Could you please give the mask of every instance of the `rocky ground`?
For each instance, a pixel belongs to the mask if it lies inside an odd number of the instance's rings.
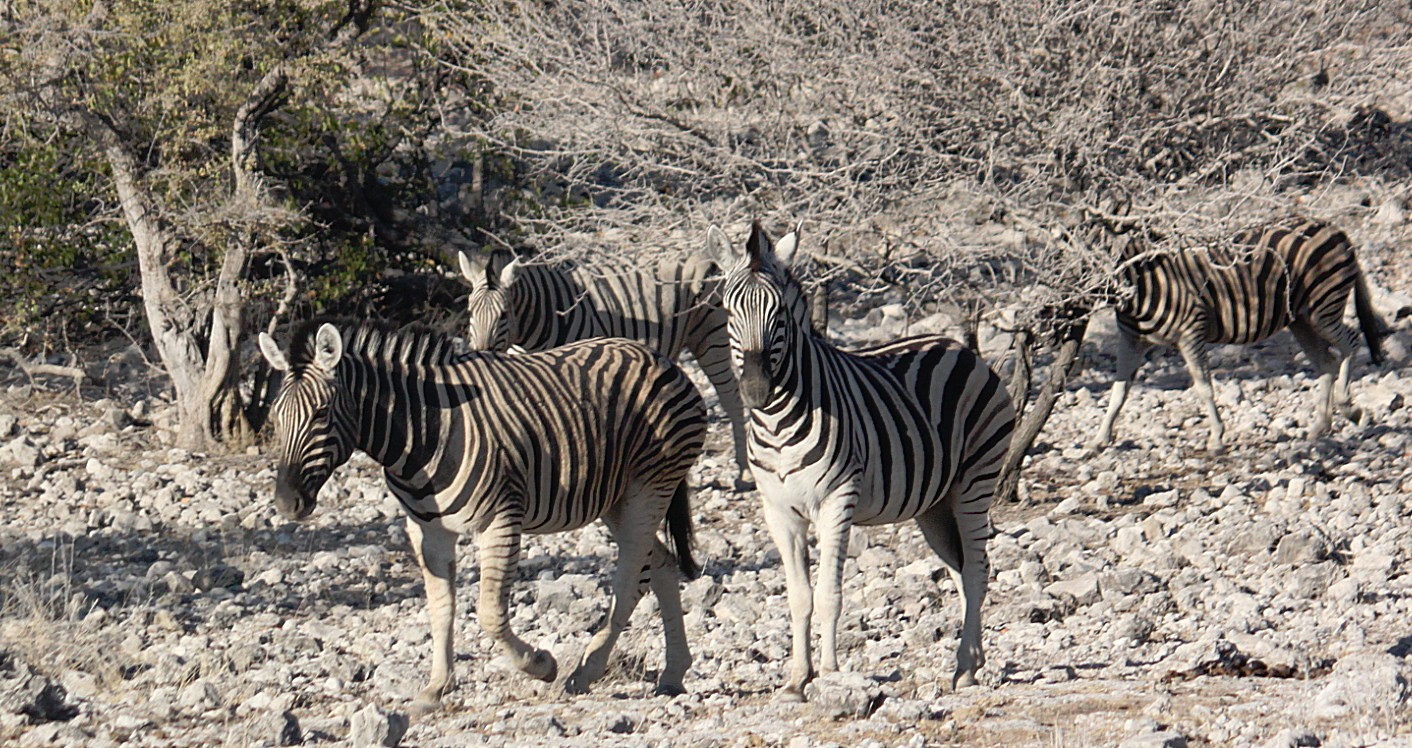
[[[1219,457],[1205,451],[1206,421],[1174,354],[1149,363],[1120,423],[1117,445],[1091,458],[1079,447],[1097,427],[1106,395],[1112,323],[1097,325],[1086,347],[1090,365],[1071,384],[1026,468],[1025,503],[996,507],[981,686],[950,692],[960,610],[951,582],[912,525],[856,531],[846,566],[841,674],[819,679],[808,705],[777,703],[789,643],[784,577],[758,511],[758,496],[732,492],[723,423],[693,478],[703,577],[684,587],[694,657],[684,697],[651,696],[662,643],[651,597],[644,600],[606,678],[587,697],[529,680],[498,657],[472,621],[478,576],[467,546],[458,591],[458,687],[441,713],[408,722],[406,707],[427,676],[430,645],[420,574],[409,552],[399,506],[384,494],[376,466],[358,456],[326,487],[314,518],[297,527],[276,518],[269,493],[274,474],[266,456],[213,457],[167,448],[171,412],[161,399],[115,390],[110,397],[10,378],[0,405],[0,742],[22,745],[256,745],[400,742],[404,745],[689,746],[1348,746],[1412,744],[1412,401],[1412,276],[1389,245],[1365,251],[1380,309],[1393,329],[1387,365],[1373,370],[1360,354],[1354,395],[1369,414],[1360,425],[1340,421],[1330,439],[1306,440],[1313,380],[1287,334],[1253,349],[1222,348],[1214,358],[1231,449]],[[607,608],[606,570],[614,554],[602,529],[528,539],[514,598],[514,623],[521,635],[571,664]],[[835,323],[845,340],[901,332],[901,318],[886,309]]]

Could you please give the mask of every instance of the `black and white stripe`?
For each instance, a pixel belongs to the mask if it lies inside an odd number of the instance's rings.
[[[1381,360],[1379,323],[1371,306],[1366,282],[1346,234],[1323,222],[1303,220],[1240,233],[1229,246],[1170,253],[1150,252],[1137,240],[1124,249],[1122,275],[1132,294],[1117,305],[1119,338],[1117,374],[1103,426],[1092,445],[1095,449],[1111,441],[1113,426],[1147,350],[1153,345],[1175,346],[1180,353],[1212,420],[1207,449],[1215,453],[1224,450],[1224,428],[1215,404],[1207,358],[1208,347],[1213,344],[1252,344],[1288,327],[1320,373],[1318,408],[1310,428],[1311,437],[1327,432],[1335,404],[1354,421],[1361,416],[1349,403],[1348,381],[1351,359],[1357,347],[1357,333],[1342,321],[1348,298],[1352,293],[1361,329],[1375,364]]]
[[[742,254],[733,249],[718,228],[708,232],[708,248],[723,267],[732,267],[721,297],[728,314],[732,355],[748,414],[748,454],[763,501],[764,515],[786,571],[793,637],[791,669],[783,694],[802,698],[802,688],[814,674],[810,652],[810,616],[817,607],[821,629],[821,669],[828,672],[837,668],[836,632],[841,602],[840,586],[851,526],[917,521],[928,543],[949,569],[962,598],[963,624],[954,684],[970,684],[984,661],[981,639],[981,608],[988,582],[989,508],[1014,424],[1011,401],[1000,379],[974,352],[940,336],[912,337],[856,353],[842,352],[811,332],[807,300],[787,267],[799,242],[797,232],[785,236],[775,250],[765,232],[756,224]],[[819,579],[817,591],[811,590],[806,536],[811,523],[818,525]]]
[[[666,637],[666,657],[658,689],[678,693],[691,660],[684,631],[675,562],[688,577],[698,573],[690,552],[692,529],[685,475],[702,451],[705,426],[704,402],[687,377],[673,362],[637,343],[617,339],[588,341],[534,354],[455,353],[450,339],[425,331],[394,331],[369,324],[308,323],[295,335],[287,360],[267,334],[259,338],[263,354],[286,377],[271,411],[278,444],[277,508],[287,517],[300,520],[313,511],[320,487],[358,449],[384,466],[389,488],[407,510],[409,534],[425,577],[435,650],[430,682],[417,699],[420,708],[433,708],[452,682],[456,534],[476,533],[480,564],[479,622],[521,671],[551,681],[558,671],[553,656],[520,640],[509,627],[507,582],[515,576],[522,533],[562,533],[601,518],[617,542],[619,555],[608,622],[593,638],[565,688],[581,692],[603,673],[609,652],[648,583],[658,598]],[[670,552],[655,534],[664,519],[676,550]]]
[[[602,263],[591,265],[523,265],[515,259],[496,272],[486,256],[469,257],[463,253],[459,256],[462,273],[470,283],[468,344],[472,350],[506,351],[513,346],[536,352],[576,341],[599,337],[620,337],[639,341],[675,360],[683,350],[690,351],[712,384],[731,425],[738,471],[737,488],[748,488],[750,477],[744,453],[744,425],[736,381],[731,371],[724,311],[720,308],[718,270],[712,263],[665,260],[648,269]]]

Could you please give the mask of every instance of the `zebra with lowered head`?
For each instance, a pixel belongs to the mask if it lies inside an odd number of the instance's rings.
[[[1350,361],[1357,348],[1357,333],[1342,321],[1349,296],[1353,295],[1359,324],[1374,363],[1381,362],[1380,324],[1371,304],[1368,288],[1349,239],[1341,230],[1325,223],[1304,219],[1239,233],[1228,247],[1212,247],[1196,251],[1152,252],[1136,236],[1123,248],[1121,274],[1129,292],[1117,305],[1118,346],[1116,375],[1102,428],[1089,446],[1095,450],[1110,443],[1115,422],[1147,351],[1154,345],[1176,346],[1210,417],[1207,449],[1214,454],[1224,451],[1224,427],[1216,407],[1207,356],[1211,344],[1254,344],[1288,327],[1320,374],[1316,410],[1308,433],[1315,438],[1329,431],[1334,406],[1354,422],[1361,418],[1361,412],[1349,402]]]
[[[497,272],[484,254],[472,257],[459,253],[460,270],[470,284],[468,346],[473,350],[507,351],[511,346],[538,351],[593,337],[621,337],[641,342],[675,360],[683,350],[690,351],[714,387],[722,408],[731,423],[737,468],[736,488],[749,488],[751,481],[744,452],[744,424],[736,380],[730,368],[724,313],[719,306],[719,281],[712,276],[718,271],[711,263],[664,260],[648,270],[602,263],[586,265],[528,265],[514,259]]]
[[[837,670],[836,633],[840,611],[843,567],[852,524],[873,525],[915,520],[929,545],[949,570],[962,599],[963,625],[953,686],[972,684],[984,660],[981,638],[981,606],[987,590],[989,569],[986,546],[991,530],[988,513],[1015,420],[1010,398],[999,378],[976,353],[942,336],[916,336],[855,353],[841,351],[811,332],[808,304],[788,266],[799,245],[797,229],[775,245],[757,223],[742,253],[733,248],[718,228],[709,229],[707,247],[721,267],[730,268],[721,299],[728,313],[731,353],[748,413],[748,454],[763,502],[763,514],[784,566],[792,626],[791,667],[781,696],[802,700],[804,686],[815,675],[810,652],[810,616],[817,608],[821,630],[821,670]],[[806,533],[811,523],[817,525],[819,561],[818,588],[811,590]]]
[[[675,564],[690,578],[700,571],[691,557],[692,527],[685,476],[702,450],[705,425],[704,402],[687,377],[673,362],[637,343],[623,340],[588,341],[537,354],[456,353],[451,339],[423,330],[397,331],[367,323],[312,322],[296,331],[287,358],[266,333],[259,340],[264,357],[286,375],[270,412],[277,439],[276,508],[287,518],[300,521],[314,511],[321,486],[358,449],[383,465],[388,486],[408,512],[408,535],[424,576],[432,628],[433,652],[430,681],[415,700],[418,710],[434,709],[452,684],[456,536],[465,532],[476,534],[481,574],[477,616],[483,629],[524,673],[552,682],[558,671],[553,656],[520,640],[511,629],[507,614],[508,588],[518,565],[522,533],[552,533],[575,529],[601,518],[619,546],[608,622],[594,635],[565,688],[582,692],[604,672],[610,651],[648,583],[658,598],[667,650],[657,689],[678,694],[691,659],[685,634]],[[656,536],[664,519],[675,550],[671,552]]]

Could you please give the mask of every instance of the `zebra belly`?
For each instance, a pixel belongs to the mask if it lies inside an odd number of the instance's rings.
[[[523,518],[522,531],[528,534],[551,534],[583,528],[600,517],[607,506],[617,502],[626,493],[623,489],[612,491],[609,498],[583,496],[570,491],[550,492],[548,496],[541,496],[531,505],[520,504],[507,506],[500,480],[477,488],[468,495],[453,489],[419,497],[399,483],[389,480],[389,487],[410,514],[426,525],[437,526],[462,534],[477,534],[483,531],[496,516],[510,509],[518,511]],[[559,511],[555,508],[573,506],[575,511]],[[508,473],[501,467],[501,476]]]
[[[854,493],[852,520],[855,524],[869,525],[890,524],[909,520],[937,503],[944,496],[945,486],[929,486],[922,496],[901,500],[887,494],[887,484],[877,466],[865,466],[859,461],[831,464],[824,460],[797,469],[782,476],[773,469],[772,461],[755,460],[752,454],[752,465],[760,494],[764,503],[786,511],[792,511],[814,522],[818,521],[820,509],[829,498],[848,488]]]

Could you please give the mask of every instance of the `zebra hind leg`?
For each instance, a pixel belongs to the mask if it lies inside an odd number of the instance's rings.
[[[989,564],[985,545],[989,535],[986,506],[993,489],[989,492],[973,486],[969,500],[957,500],[954,490],[945,500],[918,517],[917,522],[928,544],[947,568],[960,595],[963,618],[961,638],[957,654],[957,664],[952,683],[953,690],[977,684],[976,673],[986,663],[981,639],[982,627],[981,609],[988,587]]]
[[[1319,327],[1322,335],[1333,347],[1337,361],[1337,377],[1333,388],[1332,405],[1338,407],[1340,413],[1354,423],[1362,423],[1362,410],[1352,404],[1349,386],[1351,365],[1358,347],[1358,333],[1338,319],[1337,322]]]
[[[1320,333],[1316,326],[1304,320],[1297,320],[1289,325],[1289,329],[1319,374],[1319,383],[1315,397],[1315,415],[1309,425],[1309,439],[1316,439],[1326,434],[1333,425],[1333,405],[1339,405],[1341,412],[1353,421],[1360,421],[1361,415],[1344,402],[1348,396],[1348,366],[1354,358],[1343,352],[1339,343],[1333,344],[1337,353],[1330,353],[1329,344],[1330,334]],[[1340,381],[1334,382],[1334,376]]]
[[[1145,354],[1151,345],[1120,329],[1117,352],[1117,366],[1110,394],[1110,399],[1099,434],[1085,446],[1089,454],[1095,454],[1103,447],[1111,442],[1114,425],[1130,391],[1137,372],[1145,361]]]
[[[410,542],[424,577],[433,644],[432,669],[428,685],[418,694],[413,704],[413,712],[423,714],[439,709],[443,695],[453,687],[455,583],[455,533],[440,526],[424,526],[412,517],[407,518],[407,528]]]
[[[586,693],[591,685],[604,674],[612,648],[627,625],[644,589],[653,581],[654,547],[661,544],[656,537],[656,527],[662,521],[671,493],[659,495],[644,489],[630,490],[626,498],[601,517],[618,545],[618,558],[612,581],[612,598],[606,624],[591,638],[578,665],[564,685],[568,693]]]
[[[657,599],[664,631],[665,649],[664,665],[658,680],[656,694],[673,696],[685,693],[683,680],[692,663],[692,659],[685,631],[679,583],[679,572],[667,547],[659,541],[654,544],[651,563],[651,587]]]
[[[514,634],[510,626],[507,608],[509,595],[508,581],[514,578],[520,556],[522,518],[517,515],[501,514],[477,538],[481,576],[477,615],[481,626],[488,636],[498,643],[517,669],[541,681],[552,682],[557,676],[557,663],[550,652],[533,648]]]

